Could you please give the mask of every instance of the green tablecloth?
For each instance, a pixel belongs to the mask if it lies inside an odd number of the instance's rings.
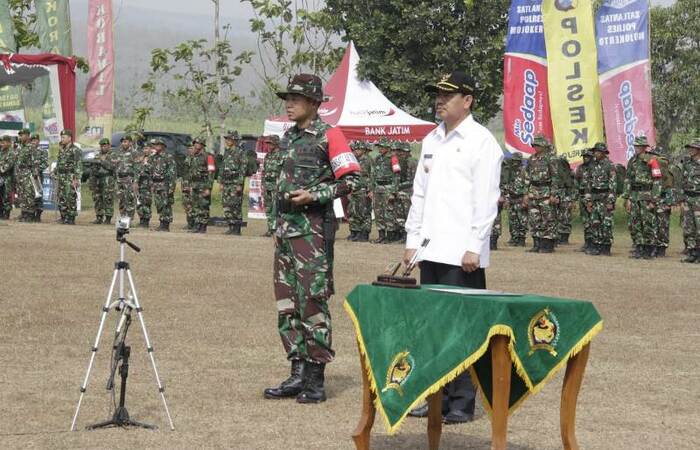
[[[424,286],[420,289],[403,289],[359,284],[348,296],[344,306],[354,324],[360,350],[368,368],[371,388],[376,395],[375,405],[386,422],[389,433],[396,431],[409,411],[469,367],[472,378],[480,389],[487,411],[491,413],[491,364],[489,341],[494,334],[510,336],[509,352],[514,360],[509,412],[513,411],[531,394],[536,392],[602,329],[602,319],[590,302],[533,295],[510,296],[504,295],[464,295],[430,290],[437,288],[456,288],[452,286]]]

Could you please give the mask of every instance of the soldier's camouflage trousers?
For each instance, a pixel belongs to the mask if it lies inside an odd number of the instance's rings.
[[[135,203],[136,203],[132,180],[129,178],[117,179],[116,189],[119,213],[121,217],[127,216],[133,219],[135,211]]]
[[[557,235],[571,234],[572,226],[571,224],[572,220],[572,215],[573,203],[569,200],[563,200],[556,206],[557,220]]]
[[[394,231],[403,231],[405,228],[405,223],[410,209],[412,192],[408,191],[404,191],[400,190],[396,195],[395,218],[395,222]]]
[[[273,204],[275,197],[275,189],[265,187],[263,191],[264,202],[266,214],[267,228],[271,233],[274,229],[276,219],[273,215]]]
[[[590,214],[587,209],[587,201],[583,200],[579,200],[579,214],[581,219],[583,230],[584,236],[584,240],[587,242],[593,240],[593,235],[591,231],[590,220]]]
[[[604,200],[600,200],[594,199],[592,202],[592,208],[588,218],[589,223],[591,239],[594,244],[601,245],[608,245],[612,244],[613,238],[614,210],[608,210],[608,202]]]
[[[393,225],[391,225],[393,221],[389,204],[389,192],[377,189],[373,194],[373,198],[372,200],[376,226],[377,230],[382,231],[392,230]]]
[[[522,204],[522,198],[513,198],[509,203],[508,214],[510,236],[514,240],[525,239],[527,232],[527,226],[528,216],[527,209]]]
[[[658,220],[658,242],[656,245],[664,247],[668,247],[670,238],[671,207],[666,205],[657,205],[657,210],[656,212]]]
[[[211,198],[211,191],[209,183],[203,183],[193,182],[191,186],[192,188],[192,195],[191,199],[192,203],[192,218],[195,224],[202,225],[206,225],[209,221]]]
[[[372,202],[366,190],[359,190],[351,193],[349,197],[348,208],[348,214],[349,230],[357,232],[365,232],[369,233],[371,230],[371,224],[372,220],[371,216],[372,208]]]
[[[153,199],[155,207],[159,217],[159,222],[171,223],[173,219],[173,214],[172,207],[174,203],[174,193],[170,192],[170,187],[167,185],[154,184],[153,189]]]
[[[191,184],[186,181],[182,181],[181,184],[182,203],[185,214],[188,221],[189,222],[192,216],[192,203]]]
[[[242,222],[242,206],[244,189],[243,185],[232,183],[221,184],[222,200],[222,205],[225,217],[229,225],[231,225]]]
[[[58,200],[58,208],[62,217],[70,219],[74,219],[77,214],[77,195],[76,188],[73,187],[72,180],[73,179],[71,175],[59,175],[56,180],[56,185]]]
[[[273,281],[278,314],[278,328],[285,351],[289,360],[298,359],[324,363],[332,361],[335,354],[332,348],[332,328],[328,301],[332,293],[332,267],[326,252],[324,236],[316,234],[279,240],[275,251]]]
[[[137,213],[140,218],[146,220],[150,220],[152,213],[152,208],[153,200],[151,190],[151,182],[144,182],[139,184],[138,190],[137,209]]]
[[[491,232],[491,237],[497,238],[501,236],[502,230],[502,212],[503,208],[501,203],[499,203],[496,217],[495,217]]]
[[[658,218],[656,214],[656,208],[651,206],[652,202],[645,200],[631,200],[631,212],[628,219],[628,225],[633,243],[635,245],[650,245],[654,246],[658,245]]]
[[[530,199],[528,206],[528,215],[530,231],[533,238],[548,239],[554,239],[557,235],[556,229],[557,223],[555,209],[548,197],[543,199]]]
[[[18,174],[16,186],[17,192],[17,201],[22,212],[28,214],[34,214],[36,209],[35,196],[35,192],[31,178],[31,172],[23,172]]]
[[[11,212],[12,208],[12,178],[8,176],[9,177],[0,177],[0,216],[8,217]]]
[[[94,179],[92,184],[93,194],[93,199],[96,216],[107,216],[112,217],[114,212],[114,202],[116,187],[113,177],[100,177]]]
[[[688,249],[700,249],[700,197],[690,197],[684,204],[681,211],[682,217],[682,226],[684,238]]]

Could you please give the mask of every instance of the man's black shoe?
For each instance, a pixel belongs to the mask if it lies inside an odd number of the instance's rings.
[[[427,402],[420,406],[415,408],[408,413],[408,415],[412,417],[423,418],[427,417],[428,415],[429,406],[428,406]]]
[[[301,393],[304,384],[302,377],[304,362],[299,360],[293,360],[292,363],[290,377],[283,381],[278,387],[268,388],[264,390],[264,398],[269,399],[279,399],[296,397]]]
[[[468,414],[463,411],[456,410],[451,411],[443,417],[443,422],[447,425],[454,424],[458,424],[472,422],[474,419],[473,414]]]
[[[303,389],[296,398],[296,402],[304,404],[312,404],[324,402],[326,400],[326,396],[324,386],[325,376],[324,378],[325,363],[318,363],[306,362],[304,365],[303,375],[304,383]]]

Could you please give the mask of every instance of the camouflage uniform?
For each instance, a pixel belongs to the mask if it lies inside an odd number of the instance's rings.
[[[271,145],[271,149],[267,153],[264,159],[263,166],[263,188],[264,202],[266,210],[267,224],[268,230],[265,236],[271,236],[275,226],[276,219],[273,214],[273,205],[276,200],[276,185],[284,160],[284,150],[279,147],[280,140],[278,136],[271,136],[266,138],[269,145]]]
[[[190,175],[190,171],[193,160],[193,154],[192,156],[193,148],[190,146],[188,153],[184,160],[183,165],[181,179],[182,204],[186,217],[187,224],[183,229],[190,230],[194,229],[194,222],[192,214],[192,195]]]
[[[660,168],[654,173],[651,166],[660,166],[655,156],[643,150],[642,152],[634,155],[628,162],[624,191],[622,196],[629,202],[629,215],[628,224],[635,250],[632,257],[637,259],[641,257],[648,259],[653,258],[653,252],[658,242],[658,218],[656,214],[656,206],[661,199],[662,189],[662,175]],[[648,148],[647,138],[642,136],[635,139],[634,144],[635,148]]]
[[[506,178],[502,188],[502,194],[506,202],[507,207],[510,237],[509,245],[514,246],[525,246],[525,242],[527,231],[527,210],[523,205],[523,197],[526,193],[526,188],[523,176],[522,153],[515,153],[506,166]]]
[[[497,242],[502,233],[502,215],[505,203],[505,186],[507,182],[510,161],[504,158],[501,164],[501,169],[499,187],[501,194],[498,200],[498,206],[497,213],[492,226],[490,237],[490,250],[498,250]]]
[[[662,147],[656,147],[652,153],[656,155],[661,167],[662,175],[662,185],[661,200],[657,205],[656,214],[659,222],[658,237],[658,241],[654,251],[654,256],[659,257],[665,257],[666,251],[669,245],[670,235],[670,227],[672,207],[676,205],[677,201],[677,194],[674,188],[674,176],[670,166],[670,162],[665,151]]]
[[[348,239],[352,241],[363,242],[367,242],[371,231],[372,217],[371,219],[372,207],[372,201],[369,195],[369,189],[372,170],[371,163],[371,159],[366,152],[368,149],[367,144],[357,142],[354,149],[361,154],[356,154],[361,170],[356,188],[349,196],[348,200],[348,216],[349,228],[351,233]]]
[[[12,197],[14,189],[14,185],[13,170],[16,156],[12,144],[12,139],[8,136],[3,136],[0,140],[1,141],[0,156],[0,220],[6,220],[10,218],[12,207]]]
[[[222,198],[222,203],[224,214],[229,226],[229,230],[226,234],[240,235],[242,220],[242,208],[246,169],[248,162],[248,157],[244,149],[233,142],[239,138],[238,133],[231,133],[225,137],[227,142],[219,168],[218,178],[221,186]],[[233,145],[229,145],[229,141],[232,141]]]
[[[530,157],[529,162],[524,171],[524,180],[527,187],[527,200],[529,224],[534,243],[533,248],[528,251],[535,252],[552,253],[557,232],[556,228],[557,224],[555,206],[560,190],[558,172],[561,164],[550,152],[551,144],[542,136],[536,136],[532,146],[540,149]]]
[[[89,184],[92,190],[93,199],[96,219],[93,223],[98,224],[104,223],[110,225],[114,210],[114,200],[116,188],[115,181],[115,176],[113,160],[113,153],[108,139],[104,139],[100,141],[101,150],[95,157],[93,169],[90,175]]]
[[[405,224],[411,205],[411,198],[413,194],[413,182],[418,164],[416,159],[412,157],[410,147],[408,143],[397,143],[398,150],[397,155],[400,166],[400,171],[397,177],[398,181],[397,187],[396,214],[396,225],[395,229],[401,243],[405,243],[406,237]]]
[[[58,208],[65,224],[74,224],[77,213],[77,194],[82,173],[82,153],[80,149],[71,142],[70,144],[60,144],[55,172],[56,180],[56,187],[58,195]],[[65,129],[61,134],[62,137],[69,136],[72,138],[72,133]]]
[[[189,178],[191,189],[192,213],[192,220],[194,225],[193,232],[202,233],[206,233],[208,223],[210,214],[211,196],[211,192],[213,181],[213,173],[210,161],[211,156],[202,148],[196,149],[190,161],[189,174]],[[204,141],[200,140],[195,142],[204,145]]]
[[[148,145],[142,149],[135,150],[135,161],[134,165],[136,182],[137,186],[136,211],[140,219],[140,226],[147,228],[149,224],[152,214],[152,208],[153,200],[152,196],[151,177],[149,161],[151,153],[151,147]]]
[[[696,138],[690,144],[686,145],[686,150],[696,155],[685,160],[681,167],[682,191],[680,195],[681,203],[682,225],[683,233],[688,249],[688,255],[682,262],[695,263],[700,263],[700,138]]]
[[[375,217],[375,221],[379,236],[375,243],[382,243],[392,241],[390,234],[393,228],[396,194],[397,177],[392,168],[391,154],[387,150],[383,155],[380,150],[379,155],[373,160],[371,175],[371,183],[370,187],[372,194],[373,208]],[[387,138],[382,138],[377,145],[380,149],[389,149],[391,145]]]
[[[584,189],[584,195],[585,209],[589,215],[590,229],[592,244],[586,253],[590,255],[609,255],[613,239],[614,211],[616,199],[616,172],[615,167],[606,156],[601,159],[597,157],[590,166],[590,181]],[[607,155],[608,151],[604,143],[597,143],[593,150]]]
[[[584,244],[579,251],[585,252],[593,247],[593,236],[590,219],[590,213],[588,212],[587,203],[585,197],[586,192],[590,190],[591,172],[594,162],[592,149],[586,149],[582,151],[583,161],[575,170],[574,178],[578,195],[579,207],[579,212],[582,224],[584,235]]]
[[[151,143],[152,147],[158,150],[148,158],[149,173],[151,177],[150,182],[154,202],[159,218],[160,225],[157,231],[169,231],[169,225],[173,219],[173,214],[172,207],[174,203],[174,193],[176,185],[176,164],[173,156],[165,151],[165,142],[159,139],[154,139]]]
[[[33,222],[39,220],[40,210],[37,213],[36,202],[42,196],[41,175],[46,166],[40,150],[28,143],[18,144],[14,169],[15,186],[19,204],[22,211],[19,221],[24,222]],[[25,130],[20,133],[29,135],[29,130]],[[35,190],[35,184],[38,191],[38,194]]]
[[[559,244],[569,244],[569,238],[572,228],[572,216],[573,206],[576,199],[576,188],[574,178],[568,161],[566,157],[562,155],[558,159],[560,166],[559,176],[561,183],[561,188],[559,202],[556,206],[557,222],[557,236]]]
[[[136,206],[135,190],[136,172],[134,161],[134,152],[133,148],[129,146],[128,148],[120,147],[120,149],[114,152],[112,162],[116,176],[116,188],[119,212],[122,217],[126,216],[133,220]]]

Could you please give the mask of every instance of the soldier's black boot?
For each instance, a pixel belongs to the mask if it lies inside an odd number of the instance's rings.
[[[366,232],[358,232],[357,238],[354,240],[357,242],[368,242],[369,240],[369,232],[365,231]]]
[[[71,216],[67,217],[65,222],[64,223],[68,225],[75,225],[75,217]]]
[[[655,247],[650,245],[646,245],[642,246],[642,252],[641,257],[646,260],[649,260],[654,258],[655,251]]]
[[[35,211],[33,221],[40,224],[41,220],[42,211]]]
[[[103,217],[98,215],[94,221],[93,220],[92,224],[102,224],[103,222]]]
[[[490,250],[497,250],[498,248],[497,244],[498,240],[498,236],[491,235],[490,238]]]
[[[585,252],[587,255],[596,256],[600,255],[603,246],[599,244],[592,244]]]
[[[159,227],[156,230],[156,231],[169,232],[169,222],[163,221],[161,219]]]
[[[643,251],[643,246],[641,245],[636,245],[633,249],[632,253],[628,257],[634,259],[641,259],[644,252]]]
[[[139,226],[143,228],[148,228],[149,226],[150,219],[146,218],[142,218],[141,217]]]
[[[541,239],[540,249],[539,253],[553,253],[554,251],[554,242],[556,242],[552,239]]]
[[[241,222],[238,222],[232,225],[232,234],[238,236],[242,235],[241,234]]]
[[[304,385],[302,390],[296,398],[296,402],[304,404],[312,404],[324,402],[326,400],[326,396],[324,386],[325,376],[324,378],[325,364],[323,363],[315,363],[307,362],[304,366]]]
[[[666,257],[666,247],[662,246],[657,246],[656,249],[656,257],[661,258]]]
[[[693,263],[700,262],[699,258],[700,256],[700,251],[696,249],[689,249],[687,253],[687,254],[686,258],[682,259],[681,262],[686,263]]]
[[[111,222],[112,216],[105,216],[105,218],[103,224],[107,225],[111,225]]]
[[[607,244],[600,246],[600,255],[605,256],[611,256],[611,244]]]
[[[526,252],[535,253],[539,253],[542,240],[541,238],[533,237],[533,247],[527,250],[526,251]]]
[[[372,243],[379,244],[384,243],[384,242],[386,238],[386,232],[383,230],[379,230],[378,233],[378,238],[372,241]]]
[[[569,234],[561,234],[559,240],[559,244],[562,245],[569,245]]]
[[[188,229],[188,232],[193,233],[197,233],[199,232],[200,224],[194,223],[190,225],[189,224],[189,228],[186,227],[185,229]]]
[[[205,222],[204,224],[200,224],[196,232],[202,234],[206,234],[207,230],[207,225]]]
[[[226,235],[233,235],[234,233],[234,225],[235,224],[231,223],[229,224],[228,225],[228,230],[223,233]]]
[[[279,399],[297,397],[302,391],[304,383],[302,376],[303,372],[304,362],[299,360],[293,360],[291,367],[291,374],[286,380],[282,381],[280,385],[276,387],[268,388],[264,390],[264,398],[269,399]]]
[[[358,232],[351,230],[350,229],[350,233],[347,237],[346,240],[351,241],[355,241],[357,237]]]

